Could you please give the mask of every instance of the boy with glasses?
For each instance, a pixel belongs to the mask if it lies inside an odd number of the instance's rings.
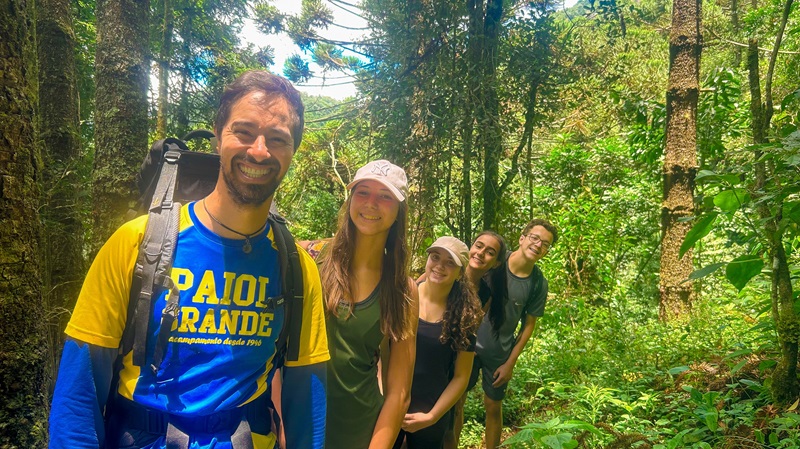
[[[485,440],[487,449],[499,447],[502,429],[502,401],[516,362],[533,333],[538,317],[543,316],[548,290],[548,283],[541,270],[536,263],[546,255],[559,236],[553,224],[543,219],[534,219],[527,224],[519,239],[519,248],[508,256],[505,266],[501,266],[495,269],[506,270],[507,296],[503,298],[495,297],[494,292],[500,290],[491,286],[493,293],[491,301],[503,300],[503,318],[491,321],[488,313],[484,318],[478,331],[476,349],[476,356],[468,391],[477,381],[478,372],[482,372],[482,383],[486,413]],[[517,326],[522,321],[520,333],[515,335]]]

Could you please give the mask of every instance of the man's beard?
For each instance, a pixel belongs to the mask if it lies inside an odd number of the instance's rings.
[[[227,188],[234,202],[239,205],[260,206],[273,196],[283,178],[281,174],[281,167],[279,162],[273,159],[267,163],[258,163],[243,156],[233,157],[228,168],[222,168],[222,174]],[[275,176],[271,181],[264,184],[247,184],[238,181],[232,172],[239,159],[244,159],[249,162],[263,167],[270,166],[274,167]]]

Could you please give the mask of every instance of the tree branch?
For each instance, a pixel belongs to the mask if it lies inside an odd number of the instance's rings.
[[[764,125],[765,129],[769,128],[772,116],[774,112],[772,93],[772,83],[775,66],[780,47],[787,23],[789,15],[791,11],[793,0],[787,0],[784,9],[779,30],[771,53],[769,63],[765,84],[765,102],[766,104],[764,120]]]

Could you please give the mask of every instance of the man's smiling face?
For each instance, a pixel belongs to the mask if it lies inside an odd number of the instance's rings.
[[[227,122],[223,127],[218,142],[222,175],[231,198],[236,204],[259,206],[271,198],[288,170],[294,154],[294,140],[291,132],[295,123],[289,103],[281,97],[269,98],[262,92],[255,91],[245,95],[233,105]]]

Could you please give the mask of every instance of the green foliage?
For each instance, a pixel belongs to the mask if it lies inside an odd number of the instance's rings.
[[[773,366],[777,345],[767,303],[761,295],[746,294],[752,285],[736,297],[731,291],[698,305],[691,321],[667,324],[659,322],[653,310],[634,298],[616,297],[606,304],[583,301],[551,301],[540,325],[535,344],[523,352],[516,366],[504,405],[505,424],[517,429],[505,443],[510,447],[557,447],[616,448],[621,447],[700,448],[754,447],[756,443],[772,448],[795,447],[800,428],[794,409],[778,410],[773,407],[768,375]],[[480,441],[472,437],[481,431],[479,423],[483,421],[480,387],[470,394],[464,410],[470,437],[462,440],[462,447],[476,447]],[[714,291],[720,287],[708,285]]]
[[[726,269],[726,276],[739,291],[755,276],[760,273],[764,263],[761,257],[752,255],[744,255],[738,257],[727,264]]]
[[[284,61],[283,73],[286,77],[294,82],[306,82],[314,76],[313,72],[309,68],[309,64],[303,60],[301,56],[297,54],[294,54]]]
[[[563,422],[557,417],[545,423],[531,423],[522,427],[518,433],[504,441],[500,446],[517,447],[531,447],[530,443],[537,443],[534,447],[544,447],[554,449],[573,449],[577,447],[579,443],[576,437],[576,432],[585,432],[600,433],[594,426],[586,422],[575,420],[571,420]]]

